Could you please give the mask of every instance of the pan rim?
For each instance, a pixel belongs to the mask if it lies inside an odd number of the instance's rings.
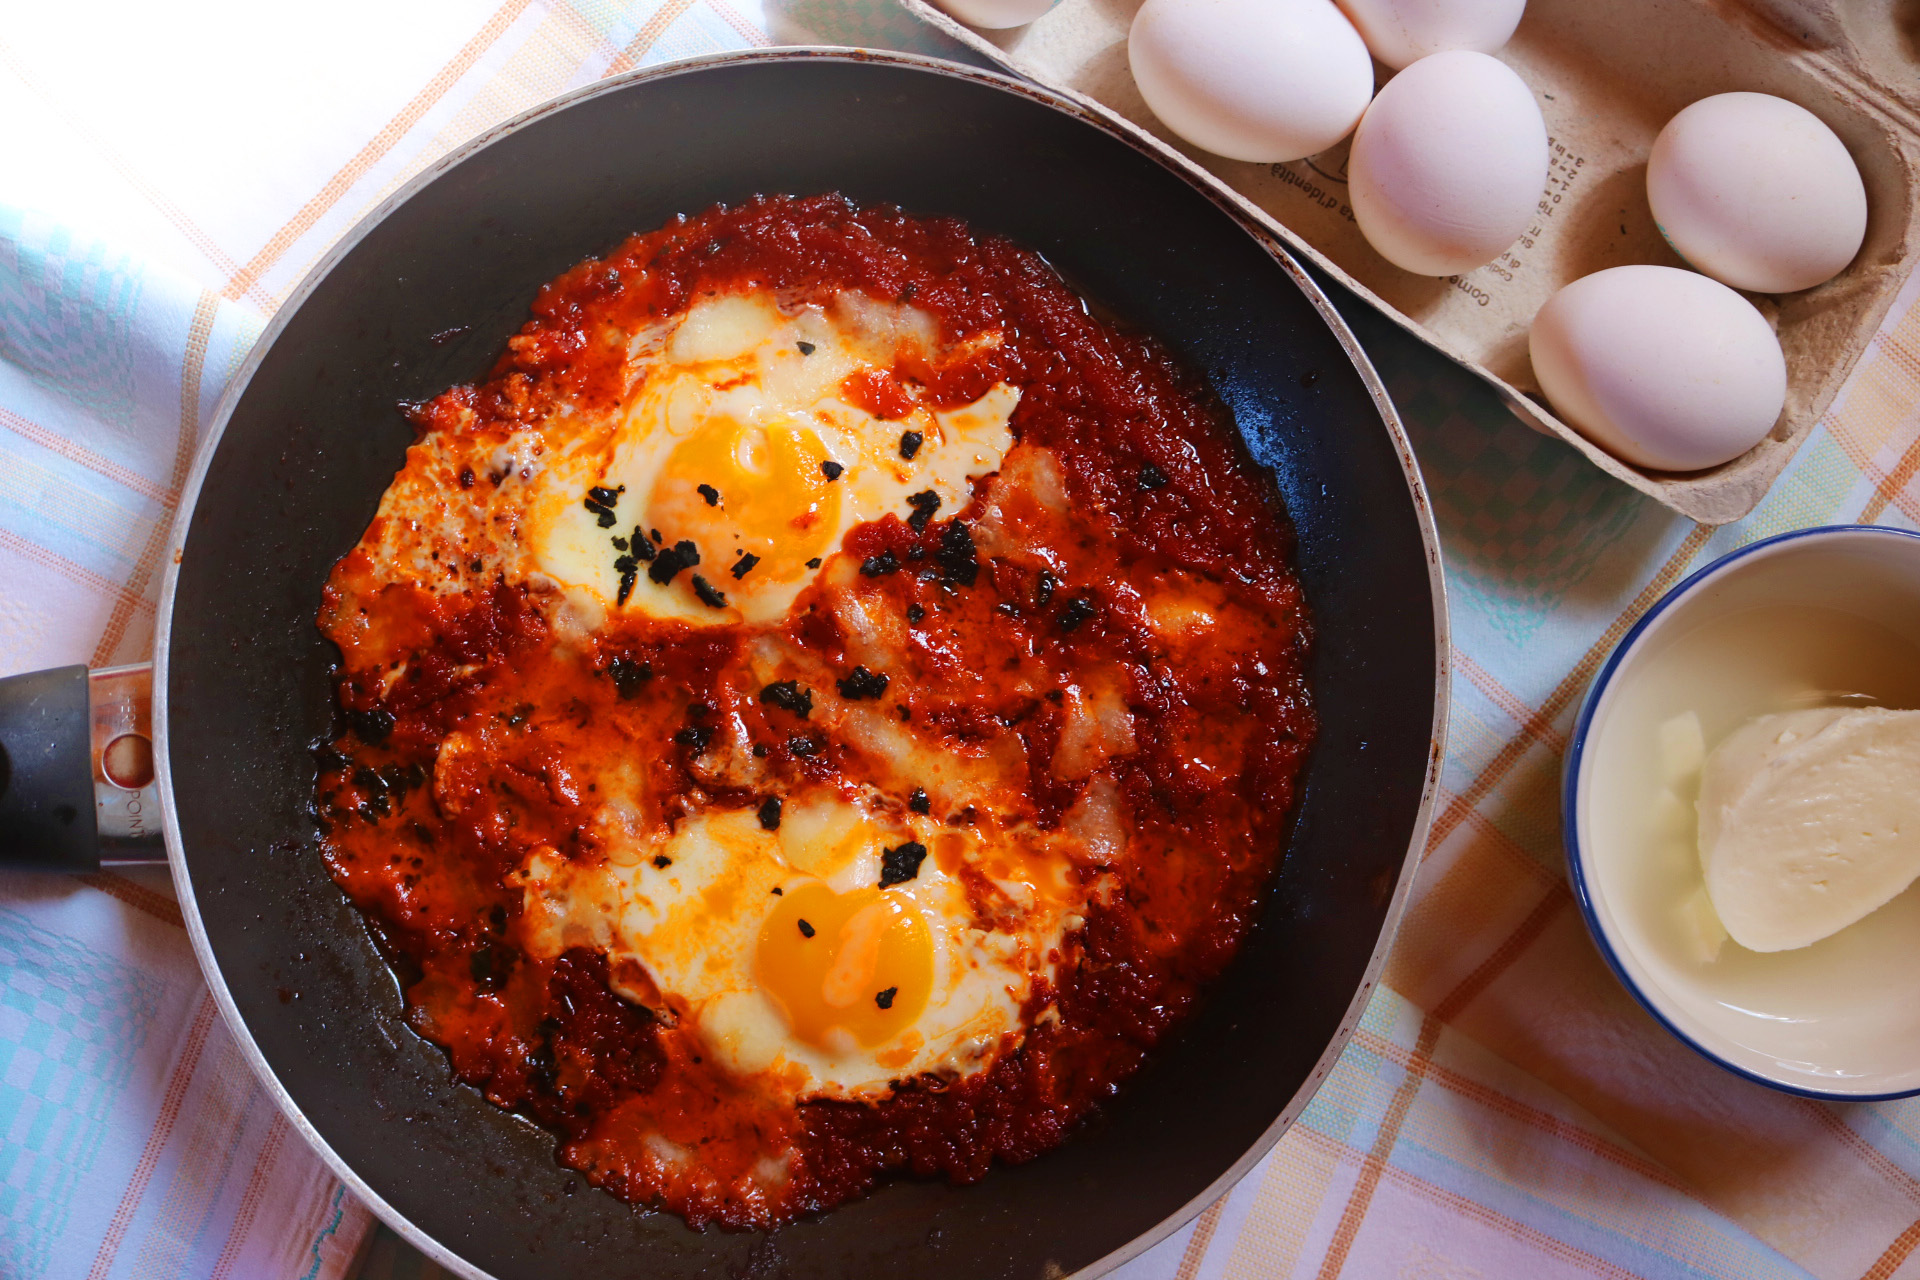
[[[920,54],[827,45],[793,45],[710,54],[625,72],[555,96],[482,131],[415,175],[334,242],[286,297],[228,383],[181,491],[164,561],[154,637],[153,746],[168,862],[182,916],[203,977],[243,1059],[287,1120],[348,1190],[408,1243],[463,1280],[495,1280],[495,1276],[458,1255],[391,1205],[324,1138],[290,1095],[246,1026],[210,944],[188,871],[173,790],[168,689],[174,608],[187,537],[208,471],[235,410],[260,366],[295,314],[332,271],[387,217],[440,177],[495,142],[557,111],[638,84],[742,64],[794,62],[880,63],[978,83],[1037,102],[1099,130],[1181,177],[1216,205],[1273,257],[1313,306],[1357,371],[1399,459],[1426,557],[1434,627],[1434,705],[1425,775],[1409,843],[1368,964],[1329,1042],[1289,1101],[1240,1157],[1196,1195],[1132,1240],[1073,1273],[1078,1280],[1102,1277],[1165,1240],[1226,1194],[1267,1154],[1310,1103],[1351,1039],[1377,984],[1407,905],[1431,824],[1450,716],[1451,660],[1447,590],[1432,505],[1410,442],[1380,377],[1349,327],[1317,284],[1282,245],[1219,192],[1213,179],[1190,160],[1173,165],[1116,127],[1105,111],[1003,73]]]

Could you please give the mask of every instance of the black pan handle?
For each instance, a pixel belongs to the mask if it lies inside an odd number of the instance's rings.
[[[92,670],[77,665],[0,679],[0,868],[90,872],[102,866],[165,862],[160,803],[151,744],[151,664]]]

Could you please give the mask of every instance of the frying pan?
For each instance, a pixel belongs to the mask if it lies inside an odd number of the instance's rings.
[[[459,1275],[514,1277],[866,1276],[897,1268],[922,1279],[1099,1275],[1162,1238],[1221,1193],[1279,1138],[1334,1062],[1371,990],[1425,835],[1446,711],[1445,614],[1435,535],[1407,443],[1372,369],[1331,307],[1291,259],[1200,186],[1070,102],[1019,81],[929,59],[843,50],[781,50],[702,59],[616,77],[535,108],[444,158],[348,234],[283,306],[229,390],[185,494],[160,608],[151,716],[156,778],[117,790],[92,756],[99,820],[83,783],[58,796],[58,725],[87,709],[84,672],[27,676],[0,699],[0,740],[14,765],[0,795],[0,836],[18,857],[58,860],[98,836],[124,853],[127,795],[153,797],[192,940],[223,1013],[266,1087],[342,1180],[408,1239]],[[1218,394],[1257,460],[1273,469],[1299,535],[1297,559],[1318,636],[1309,677],[1324,727],[1306,769],[1285,860],[1242,953],[1195,1015],[1124,1090],[1055,1152],[966,1187],[900,1178],[869,1197],[772,1233],[690,1230],[678,1217],[625,1206],[554,1163],[554,1138],[452,1081],[442,1051],[406,1031],[396,983],[322,866],[311,817],[312,745],[333,733],[332,651],[314,626],[323,580],[367,524],[413,433],[395,406],[483,374],[545,280],[674,215],[761,192],[824,192],[962,218],[1038,250],[1099,309],[1158,337]],[[134,677],[95,675],[95,719],[137,728],[137,702],[104,696]]]

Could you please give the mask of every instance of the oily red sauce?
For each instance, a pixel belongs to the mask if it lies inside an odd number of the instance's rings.
[[[828,197],[763,199],[677,221],[570,271],[540,292],[529,321],[484,383],[450,389],[415,414],[439,454],[409,456],[458,505],[515,483],[487,460],[560,401],[609,410],[626,394],[625,335],[710,293],[762,288],[799,301],[851,290],[924,309],[938,320],[949,354],[850,379],[842,394],[880,416],[972,402],[999,381],[1021,388],[1013,434],[1053,452],[1074,520],[1070,580],[979,545],[990,483],[979,481],[971,506],[911,525],[895,514],[854,529],[840,554],[895,569],[850,578],[873,606],[913,620],[889,696],[920,735],[958,750],[999,737],[1017,743],[1029,766],[991,802],[1042,829],[1058,825],[1086,787],[1049,767],[1065,732],[1060,691],[1094,668],[1124,671],[1136,749],[1101,766],[1121,798],[1129,835],[1126,856],[1079,872],[1112,886],[1068,939],[1054,986],[1031,994],[1027,1036],[972,1078],[902,1080],[885,1101],[780,1103],[705,1061],[697,1041],[644,1002],[614,994],[605,954],[584,945],[542,960],[520,947],[523,892],[513,875],[539,845],[584,864],[606,855],[594,833],[595,760],[621,751],[650,761],[648,784],[670,809],[753,807],[764,799],[701,766],[702,727],[739,716],[776,780],[860,777],[859,751],[769,705],[744,673],[742,631],[622,617],[584,642],[560,636],[548,597],[462,553],[433,554],[437,588],[376,559],[381,520],[333,573],[320,623],[341,648],[342,733],[322,754],[318,793],[328,864],[401,973],[412,1026],[447,1049],[456,1076],[559,1133],[561,1161],[618,1196],[729,1226],[770,1225],[853,1198],[896,1170],[965,1182],[1047,1151],[1124,1082],[1234,955],[1281,853],[1283,823],[1315,725],[1302,674],[1309,632],[1279,498],[1200,391],[1149,340],[1098,321],[1037,255],[948,219],[924,219]],[[1195,643],[1170,642],[1152,618],[1170,583],[1199,584],[1231,624]],[[844,672],[849,644],[817,584],[798,600],[779,633]],[[651,1134],[692,1153],[671,1170],[647,1153]],[[773,1155],[786,1162],[773,1186],[751,1175]],[[997,672],[1040,673],[1017,688]]]

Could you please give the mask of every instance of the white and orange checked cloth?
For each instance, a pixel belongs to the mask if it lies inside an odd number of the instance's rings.
[[[1233,1193],[1121,1274],[1128,1280],[1264,1277],[1817,1277],[1824,1280],[1920,1275],[1920,1102],[1832,1107],[1773,1093],[1725,1074],[1666,1037],[1613,982],[1586,937],[1563,876],[1555,780],[1573,709],[1596,665],[1635,617],[1691,568],[1755,538],[1810,523],[1920,520],[1920,316],[1903,297],[1832,412],[1755,514],[1715,532],[1670,515],[1509,419],[1483,388],[1385,323],[1361,325],[1408,424],[1434,494],[1453,593],[1457,683],[1444,793],[1412,907],[1364,1026],[1302,1119]],[[268,317],[324,249],[403,180],[479,130],[556,92],[635,65],[771,42],[856,43],[952,53],[885,0],[495,0],[30,4],[20,0],[0,20],[0,673],[148,656],[158,555],[195,445],[224,386]],[[0,878],[0,1278],[397,1279],[438,1274],[350,1198],[285,1123],[247,1072],[200,981],[165,877]]]

